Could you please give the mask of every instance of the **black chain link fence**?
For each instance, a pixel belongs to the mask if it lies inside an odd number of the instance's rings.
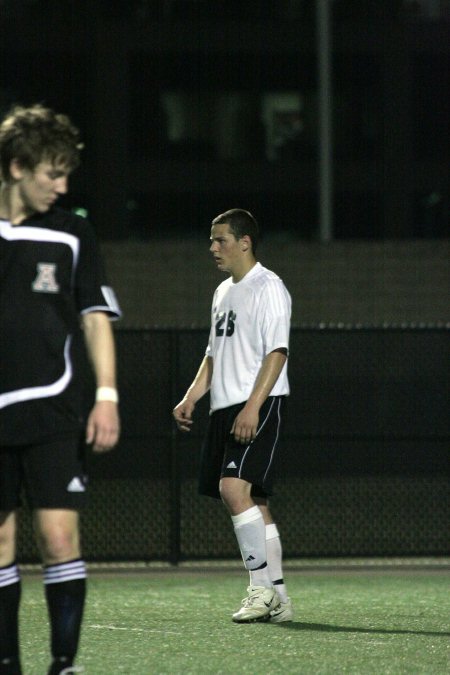
[[[282,534],[285,557],[449,555],[450,551],[450,517],[449,330],[445,327],[400,327],[366,328],[325,326],[292,329],[289,368],[292,392],[287,408],[277,490],[271,504]],[[119,447],[107,455],[90,457],[90,502],[82,517],[84,558],[93,561],[177,561],[207,558],[236,558],[238,553],[229,518],[220,502],[197,495],[196,478],[202,439],[208,415],[208,400],[198,403],[193,431],[185,436],[176,431],[170,412],[185,392],[202,360],[209,332],[202,329],[117,330],[123,435]],[[29,513],[23,511],[19,533],[20,561],[33,562],[39,558],[32,537]]]

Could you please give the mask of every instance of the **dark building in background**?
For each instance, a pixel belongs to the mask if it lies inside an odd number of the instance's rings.
[[[318,232],[318,86],[315,0],[242,1],[170,0],[1,0],[0,5],[0,103],[3,112],[12,103],[41,101],[69,113],[82,129],[86,142],[84,167],[75,176],[70,206],[87,208],[103,239],[121,239],[203,233],[214,214],[236,204],[250,209],[272,228],[300,238],[315,239]],[[330,0],[332,34],[334,237],[339,239],[436,238],[448,236],[450,169],[449,115],[450,111],[450,3],[442,0]]]

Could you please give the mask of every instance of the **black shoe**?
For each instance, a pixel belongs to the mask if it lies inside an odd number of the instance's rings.
[[[19,660],[15,658],[6,658],[1,660],[0,661],[0,675],[22,675],[22,672]]]
[[[85,672],[83,668],[78,666],[74,666],[72,660],[68,658],[61,658],[53,661],[48,672],[48,675],[68,675],[74,673],[80,673]]]

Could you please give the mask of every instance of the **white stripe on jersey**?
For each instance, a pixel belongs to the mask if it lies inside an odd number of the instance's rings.
[[[114,291],[111,287],[103,285],[105,286],[101,286],[101,290],[104,298],[105,298],[106,305],[98,305],[85,308],[81,313],[83,315],[93,312],[101,311],[104,312],[112,312],[114,315],[109,318],[113,321],[120,319],[122,315],[122,312]]]
[[[54,243],[60,243],[68,245],[72,249],[74,265],[73,263],[72,283],[76,266],[78,261],[80,241],[78,237],[62,231],[30,226],[13,226],[9,221],[0,220],[0,236],[9,241],[40,241]]]
[[[63,392],[69,383],[72,377],[72,364],[70,358],[70,348],[72,337],[70,334],[66,339],[64,350],[65,369],[63,375],[56,381],[48,385],[25,388],[0,394],[0,409],[4,408],[9,405],[21,402],[55,396]]]
[[[120,316],[121,312],[114,290],[110,286],[102,285],[101,288],[102,293],[110,309]]]

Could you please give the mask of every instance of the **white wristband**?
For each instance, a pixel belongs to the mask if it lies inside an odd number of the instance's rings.
[[[110,387],[102,386],[104,387],[98,387],[96,391],[96,399],[95,397],[96,402],[103,401],[110,401],[115,403],[119,403],[119,398],[117,389]]]

